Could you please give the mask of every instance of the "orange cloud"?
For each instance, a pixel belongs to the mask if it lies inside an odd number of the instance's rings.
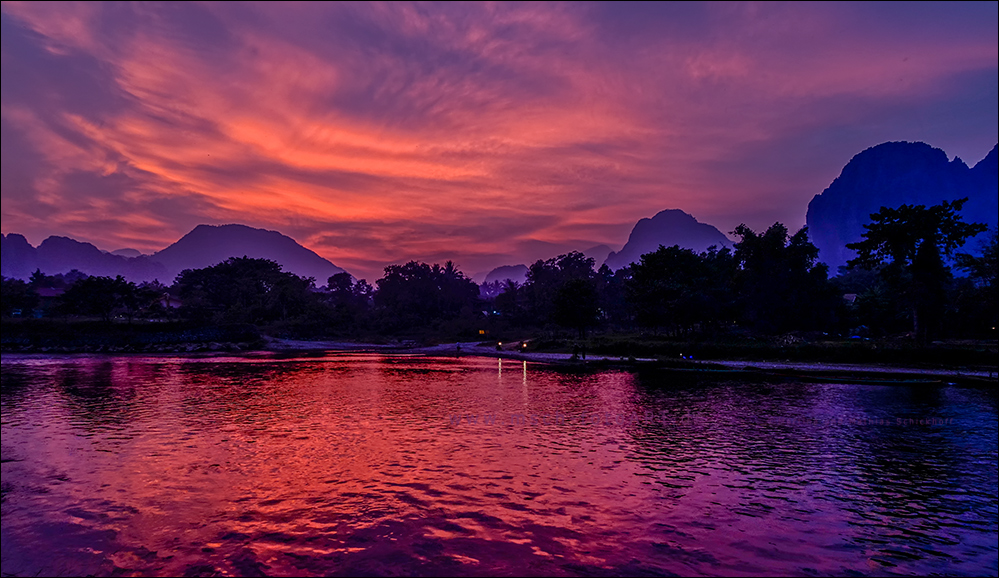
[[[793,227],[803,223],[805,205],[856,151],[885,140],[924,140],[978,159],[996,142],[995,90],[997,43],[995,6],[936,7],[904,17],[884,6],[739,5],[615,6],[603,5],[284,5],[60,5],[3,3],[3,232],[23,232],[36,243],[49,233],[70,235],[112,250],[125,245],[148,251],[159,249],[199,223],[237,222],[280,230],[362,276],[373,278],[390,261],[451,257],[471,271],[604,243],[620,247],[634,221],[668,207],[682,208],[726,231],[743,221],[759,228],[781,219]]]

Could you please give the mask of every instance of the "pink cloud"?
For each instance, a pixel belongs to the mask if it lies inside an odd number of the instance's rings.
[[[280,230],[313,247],[335,263],[373,279],[387,262],[446,255],[478,268],[539,258],[537,247],[621,246],[633,222],[667,208],[681,208],[727,232],[742,221],[760,229],[778,219],[800,227],[806,205],[856,152],[884,140],[921,139],[976,161],[996,142],[995,88],[997,47],[994,5],[940,6],[905,18],[888,7],[857,5],[697,5],[633,7],[566,5],[288,5],[282,4],[158,6],[3,4],[4,140],[3,232],[23,232],[36,243],[49,234],[67,234],[111,249],[127,244],[146,251],[161,248],[200,222],[237,222]],[[975,98],[991,82],[991,97]]]

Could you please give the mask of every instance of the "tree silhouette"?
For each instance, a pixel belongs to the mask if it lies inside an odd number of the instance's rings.
[[[663,328],[675,332],[689,331],[695,327],[731,320],[734,297],[731,286],[736,269],[735,260],[729,249],[712,247],[702,255],[678,246],[666,247],[661,245],[657,251],[642,255],[639,261],[630,266],[630,277],[625,283],[627,298],[638,324],[656,329]]]
[[[595,260],[579,252],[571,252],[546,260],[539,260],[530,266],[524,288],[529,311],[535,320],[542,322],[553,322],[561,324],[556,317],[556,306],[559,299],[575,299],[592,295],[594,309],[596,308],[595,273],[593,269]],[[581,285],[574,283],[572,291],[560,292],[566,283],[578,280],[588,283],[595,290],[582,292]]]
[[[38,305],[39,299],[34,287],[28,283],[18,279],[8,278],[4,277],[2,280],[2,292],[0,292],[0,302],[3,316],[9,316],[16,310],[20,310],[22,315],[27,316]]]
[[[363,279],[355,282],[349,273],[341,272],[328,277],[326,304],[332,308],[330,320],[333,324],[343,329],[348,329],[360,323],[369,309],[372,292],[372,287]]]
[[[976,326],[986,334],[994,338],[999,320],[999,304],[996,297],[999,286],[999,231],[993,229],[990,234],[981,244],[982,256],[960,253],[956,255],[957,267],[968,272],[971,290],[965,294],[965,305],[963,309],[967,312],[971,326]]]
[[[376,282],[378,289],[374,296],[375,302],[383,315],[387,327],[403,328],[424,325],[432,321],[457,317],[464,310],[471,311],[478,299],[479,287],[469,279],[449,260],[442,266],[436,264],[432,266],[421,262],[411,261],[403,265],[392,265],[385,268],[385,276]]]
[[[587,328],[595,323],[598,310],[597,305],[597,294],[593,282],[585,279],[576,278],[568,280],[561,285],[554,296],[554,304],[553,319],[559,325],[577,330],[580,338],[585,338]]]
[[[598,270],[595,277],[599,307],[599,315],[609,323],[619,326],[630,323],[631,319],[631,312],[626,297],[627,283],[631,276],[631,270],[630,265],[613,272],[605,263]]]
[[[988,225],[977,223],[965,223],[958,213],[968,198],[928,207],[921,205],[903,205],[895,209],[883,207],[876,213],[870,215],[871,223],[864,225],[863,241],[846,245],[857,252],[857,257],[848,262],[848,266],[871,269],[882,266],[882,272],[901,287],[911,309],[914,334],[921,344],[926,344],[941,321],[946,282],[951,272],[944,262],[944,257],[949,256],[969,238],[986,230]]]
[[[494,304],[495,308],[505,317],[509,320],[516,322],[520,322],[524,311],[524,290],[521,284],[507,278],[502,284],[502,291],[495,297]]]
[[[294,316],[303,314],[310,300],[313,280],[301,278],[289,272],[283,272],[280,264],[269,260],[244,257],[231,258],[214,266],[180,272],[176,282],[187,316],[204,319],[212,318],[217,322],[244,323],[256,323],[287,319]]]
[[[631,265],[631,277],[626,286],[628,299],[632,306],[639,324],[651,328],[666,328],[670,330],[687,329],[702,318],[703,311],[702,292],[707,285],[707,267],[697,252],[677,246],[667,247],[660,245],[657,251],[642,255],[639,261]]]
[[[736,278],[744,318],[752,327],[765,332],[775,332],[816,329],[828,323],[834,312],[834,297],[827,279],[828,270],[826,265],[817,262],[818,250],[808,239],[806,226],[790,237],[787,227],[776,222],[764,234],[757,234],[744,225],[738,226],[733,233],[742,238],[735,246],[735,257],[740,267]]]
[[[105,323],[110,323],[113,314],[117,312],[123,313],[130,322],[136,313],[151,302],[154,296],[151,291],[139,289],[135,283],[127,281],[120,275],[115,278],[103,276],[93,276],[81,279],[72,284],[61,297],[65,309],[78,314],[100,316]]]
[[[993,296],[999,285],[999,230],[993,229],[990,235],[982,244],[982,255],[978,257],[965,253],[956,254],[956,260],[959,268],[966,270],[975,281],[982,287],[990,291]]]

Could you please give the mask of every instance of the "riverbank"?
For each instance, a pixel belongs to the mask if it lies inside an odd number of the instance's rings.
[[[203,326],[189,322],[175,321],[122,323],[106,323],[99,321],[72,321],[45,319],[3,319],[0,349],[5,353],[33,353],[56,354],[93,353],[101,354],[239,352],[266,348],[266,340],[255,326],[247,324],[234,324],[215,326]]]
[[[715,374],[721,378],[724,374],[765,375],[777,377],[813,379],[818,378],[876,382],[880,381],[947,382],[959,381],[998,385],[996,367],[923,367],[889,364],[863,364],[762,360],[709,360],[703,361],[678,358],[639,358],[602,355],[587,355],[585,359],[569,353],[524,351],[524,342],[513,342],[499,346],[478,342],[454,342],[431,346],[367,344],[327,341],[306,341],[271,339],[267,344],[270,351],[282,352],[303,351],[341,351],[383,353],[400,353],[438,357],[455,357],[472,356],[508,359],[578,368],[605,368],[610,367],[652,369],[664,369],[706,375]]]
[[[524,341],[504,342],[499,347],[493,342],[450,342],[427,346],[411,341],[399,341],[391,343],[364,343],[335,340],[293,340],[260,335],[247,326],[232,326],[224,328],[194,329],[171,327],[172,331],[153,331],[100,335],[79,334],[70,339],[61,334],[58,339],[21,339],[16,335],[4,334],[3,353],[56,355],[71,354],[103,354],[206,355],[268,353],[278,354],[340,352],[422,355],[432,357],[462,357],[471,356],[507,359],[547,364],[573,370],[612,368],[635,370],[665,370],[708,378],[742,377],[787,380],[831,380],[864,383],[906,383],[959,382],[996,387],[998,373],[995,364],[881,363],[865,360],[857,363],[765,358],[762,354],[754,359],[692,359],[688,356],[657,355],[640,357],[589,353],[585,356],[556,351],[536,351],[533,342]]]

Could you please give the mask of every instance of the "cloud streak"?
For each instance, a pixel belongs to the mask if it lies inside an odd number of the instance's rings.
[[[281,230],[343,267],[373,279],[390,262],[451,257],[470,272],[546,256],[541,252],[608,244],[619,248],[634,222],[665,208],[681,208],[726,231],[743,221],[759,229],[779,219],[793,227],[803,224],[805,206],[856,152],[885,140],[924,140],[975,163],[997,141],[997,18],[995,4],[878,5],[734,4],[626,5],[452,4],[67,4],[2,4],[3,232],[22,232],[36,243],[49,234],[67,234],[109,249],[128,246],[148,251],[161,248],[198,224],[235,222]]]

